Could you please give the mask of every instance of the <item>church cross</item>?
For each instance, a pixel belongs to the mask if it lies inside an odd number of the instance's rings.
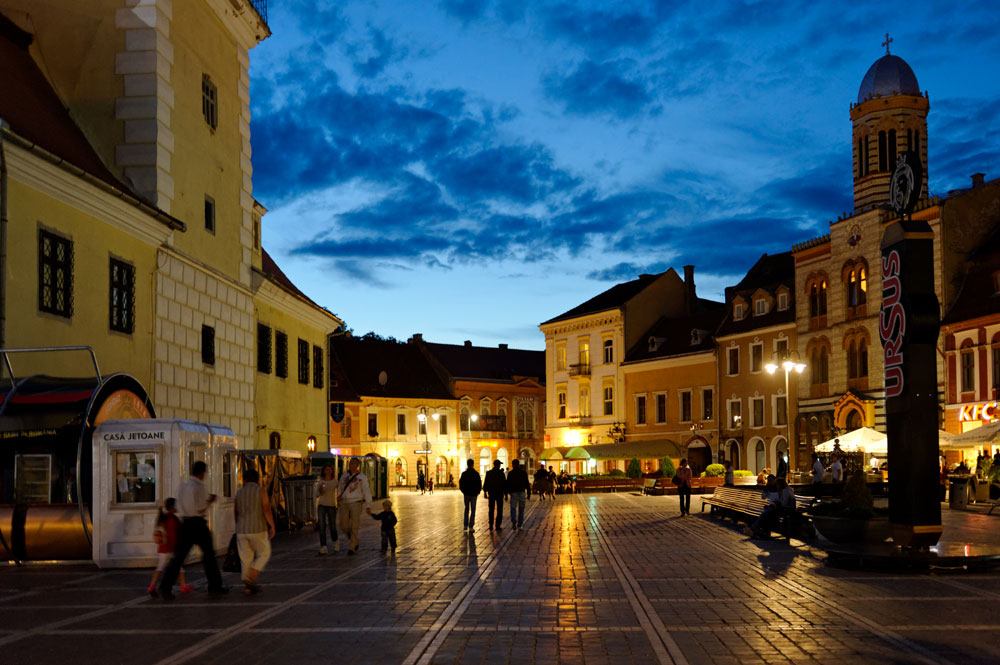
[[[890,43],[894,40],[890,38],[889,33],[886,33],[886,39],[881,45],[886,47],[886,55],[890,55],[889,47]]]

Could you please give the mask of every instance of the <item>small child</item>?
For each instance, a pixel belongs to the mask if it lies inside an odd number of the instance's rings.
[[[148,595],[158,597],[157,586],[158,579],[169,563],[173,556],[177,542],[180,525],[180,521],[176,514],[176,498],[168,498],[158,513],[153,539],[158,546],[157,550],[159,559],[157,567],[153,574],[151,583],[147,590]],[[178,578],[181,593],[187,593],[193,590],[192,586],[185,583],[183,568],[181,568]]]
[[[382,504],[384,510],[382,512],[371,514],[372,518],[381,522],[381,553],[386,553],[388,548],[391,546],[392,552],[395,553],[397,546],[394,527],[397,523],[397,519],[392,510],[392,502],[389,500],[384,500]]]

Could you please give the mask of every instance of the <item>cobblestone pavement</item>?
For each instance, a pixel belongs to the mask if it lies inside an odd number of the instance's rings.
[[[524,530],[489,534],[483,500],[473,538],[461,531],[462,498],[454,491],[423,496],[407,492],[395,495],[400,549],[395,556],[379,555],[377,523],[366,519],[359,556],[319,555],[313,533],[279,534],[258,597],[243,597],[236,574],[224,574],[233,592],[220,598],[206,596],[200,564],[187,567],[197,590],[170,603],[145,597],[150,570],[99,570],[91,566],[0,567],[0,661],[3,665],[115,663],[134,665],[196,663],[403,663],[407,664],[596,663],[956,663],[1000,663],[1000,575],[933,576],[862,573],[825,568],[821,553],[794,541],[749,541],[730,525],[700,515],[678,518],[676,498],[616,494],[561,496],[554,501],[530,501]],[[946,530],[997,538],[994,518],[945,516]]]

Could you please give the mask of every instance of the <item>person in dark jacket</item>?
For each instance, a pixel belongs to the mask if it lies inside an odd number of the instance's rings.
[[[464,523],[463,530],[473,531],[478,497],[483,488],[481,476],[475,468],[475,464],[473,459],[467,460],[467,469],[461,474],[459,482],[459,488],[464,498]]]
[[[488,501],[488,523],[490,531],[502,529],[503,506],[505,495],[506,478],[501,466],[500,460],[494,460],[493,469],[487,472],[483,484],[484,493]]]
[[[530,482],[526,471],[520,467],[519,460],[514,459],[512,463],[512,467],[507,475],[505,490],[510,500],[511,527],[516,530],[523,526],[524,512],[527,499],[530,494]]]

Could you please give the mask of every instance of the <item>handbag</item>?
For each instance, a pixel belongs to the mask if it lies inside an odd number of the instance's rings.
[[[675,474],[672,479],[672,481],[671,481],[674,485],[679,486],[683,483],[682,482],[678,475]]]
[[[225,572],[241,572],[241,564],[238,553],[236,533],[234,533],[231,538],[223,561],[222,570]]]

